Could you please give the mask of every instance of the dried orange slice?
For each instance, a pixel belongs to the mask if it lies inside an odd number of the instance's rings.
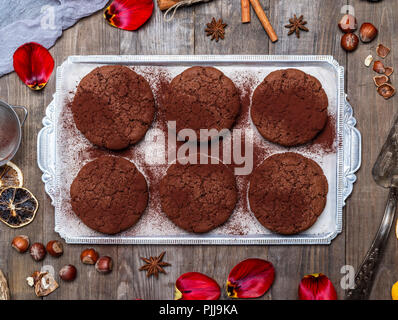
[[[23,185],[23,176],[22,172],[19,168],[18,166],[11,162],[8,162],[8,163],[0,167],[0,190],[4,188],[13,186],[14,187],[22,187]]]
[[[24,226],[32,222],[35,217],[39,205],[37,200],[30,191],[24,188],[18,187],[8,187],[0,190],[0,220],[7,225],[12,228],[19,228]]]

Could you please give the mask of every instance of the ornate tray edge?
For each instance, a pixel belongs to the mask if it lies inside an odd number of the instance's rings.
[[[57,221],[55,217],[55,230],[67,243],[136,244],[191,244],[236,245],[301,244],[329,244],[342,230],[342,208],[346,205],[346,200],[352,192],[356,177],[355,173],[359,170],[361,163],[361,135],[356,127],[356,120],[353,115],[353,110],[344,91],[344,70],[332,56],[238,56],[215,56],[207,55],[205,56],[153,56],[149,58],[145,56],[94,56],[71,56],[57,69],[57,79],[65,64],[72,62],[77,63],[88,62],[95,63],[97,59],[104,64],[104,60],[110,62],[122,62],[128,58],[137,62],[150,61],[179,61],[217,61],[273,61],[277,60],[290,61],[325,61],[331,64],[339,75],[341,83],[340,88],[344,97],[344,103],[343,126],[343,169],[343,185],[340,211],[337,216],[337,227],[335,231],[324,235],[316,239],[312,238],[300,237],[281,239],[266,239],[259,237],[240,239],[233,237],[210,237],[203,239],[184,237],[178,239],[165,237],[156,239],[144,237],[131,237],[123,239],[117,238],[96,237],[90,238],[79,237],[71,238],[61,232],[57,226]],[[37,148],[38,158],[38,166],[43,171],[42,180],[45,185],[45,191],[50,197],[54,207],[56,194],[55,177],[55,106],[56,94],[54,99],[46,109],[46,115],[43,120],[43,128],[39,131]]]

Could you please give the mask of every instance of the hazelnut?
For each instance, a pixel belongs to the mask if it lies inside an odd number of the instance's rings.
[[[375,61],[373,66],[373,70],[378,73],[383,74],[384,74],[386,70],[385,69],[383,63],[380,61]]]
[[[98,272],[106,274],[111,272],[113,267],[113,262],[111,258],[107,256],[104,256],[99,258],[95,265],[95,267]]]
[[[341,40],[341,45],[343,49],[349,52],[351,52],[358,48],[359,41],[358,37],[353,33],[347,33],[345,34],[344,34]]]
[[[374,25],[370,23],[363,23],[361,27],[359,32],[360,36],[362,42],[366,43],[370,42],[374,40],[378,34],[378,31]]]
[[[69,282],[75,280],[77,272],[76,268],[72,265],[68,264],[70,265],[66,265],[60,269],[62,270],[59,271],[59,275],[62,280],[65,281]]]
[[[60,257],[63,253],[63,246],[61,242],[56,240],[51,240],[53,241],[48,242],[46,248],[47,251],[51,256],[56,257]]]
[[[353,15],[349,14],[345,14],[341,19],[338,25],[342,32],[346,33],[350,33],[354,32],[357,28],[357,20]]]
[[[30,254],[35,261],[40,261],[44,259],[46,255],[46,250],[43,244],[41,243],[34,243],[30,248]]]
[[[17,251],[20,253],[24,253],[28,250],[30,242],[28,237],[24,235],[19,235],[14,238],[12,242],[12,247]]]
[[[90,248],[91,249],[86,249],[81,253],[80,258],[82,263],[90,265],[94,265],[97,261],[99,256],[97,252],[94,249]]]

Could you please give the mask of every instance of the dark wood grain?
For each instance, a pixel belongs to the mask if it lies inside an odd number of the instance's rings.
[[[277,276],[273,288],[261,299],[297,299],[297,286],[302,276],[309,273],[322,272],[328,275],[334,283],[340,298],[344,298],[344,292],[340,286],[340,269],[345,263],[358,267],[370,244],[382,216],[387,192],[374,183],[371,176],[371,169],[391,125],[397,109],[396,98],[387,102],[377,95],[372,79],[373,72],[362,64],[364,59],[380,41],[392,48],[392,53],[385,61],[393,66],[397,59],[398,44],[393,41],[397,23],[394,14],[398,9],[397,1],[384,1],[378,4],[372,4],[359,0],[350,0],[355,7],[359,22],[370,21],[381,27],[378,40],[368,45],[361,45],[357,51],[348,55],[340,48],[340,33],[337,28],[341,8],[348,0],[261,0],[262,4],[279,37],[279,41],[272,45],[253,11],[251,24],[240,24],[240,1],[216,0],[209,3],[180,9],[172,22],[164,23],[162,13],[156,8],[153,17],[138,32],[127,32],[109,26],[104,20],[101,12],[80,21],[64,33],[51,50],[58,67],[69,55],[84,54],[322,54],[333,55],[346,69],[347,88],[363,138],[363,162],[353,194],[346,207],[343,233],[336,238],[330,246],[215,246],[93,246],[99,251],[114,258],[115,270],[108,276],[99,275],[94,269],[79,262],[80,252],[87,246],[79,245],[65,245],[65,255],[58,259],[48,257],[41,263],[34,263],[28,254],[20,255],[12,250],[10,244],[13,237],[20,233],[29,235],[32,241],[46,242],[60,237],[54,232],[54,210],[41,182],[41,173],[36,164],[36,140],[47,105],[51,102],[55,87],[55,72],[46,88],[40,92],[33,92],[23,85],[14,73],[0,78],[0,98],[12,104],[27,106],[30,113],[24,129],[22,146],[13,161],[19,165],[25,174],[26,185],[38,197],[41,207],[34,222],[21,230],[12,230],[0,224],[0,267],[8,278],[13,299],[32,299],[36,298],[31,288],[26,285],[25,277],[43,265],[52,265],[57,272],[64,264],[73,263],[78,269],[78,279],[73,283],[61,283],[61,287],[47,299],[172,299],[175,280],[182,273],[190,271],[203,272],[216,279],[223,288],[223,298],[226,298],[225,283],[229,270],[238,262],[251,256],[271,260],[276,268]],[[378,299],[389,298],[391,285],[398,279],[396,264],[398,251],[396,238],[392,234],[371,298]],[[159,255],[163,251],[167,251],[165,260],[173,265],[165,270],[169,273],[156,278],[146,278],[145,273],[137,271],[142,264],[140,257]],[[225,40],[217,43],[206,36],[204,29],[212,17],[221,18],[228,24]],[[311,32],[302,33],[301,39],[287,35],[288,30],[284,26],[293,14],[304,14]]]
[[[396,53],[398,49],[394,32],[397,26],[396,15],[398,8],[398,3],[395,1],[385,2],[382,6],[362,1],[359,6],[357,1],[349,1],[355,5],[357,18],[361,23],[366,21],[378,26],[380,36],[373,42],[366,45],[361,45],[357,51],[352,54],[348,55],[347,88],[351,102],[355,107],[355,116],[359,119],[358,126],[363,135],[363,154],[362,167],[358,175],[358,181],[346,210],[347,227],[346,232],[346,250],[347,264],[358,267],[366,253],[375,235],[382,218],[388,194],[388,190],[376,185],[372,178],[371,171],[373,166],[395,118],[398,106],[395,99],[386,101],[376,93],[372,79],[375,74],[372,70],[364,67],[363,62],[367,55],[371,54],[378,60],[375,49],[378,43],[382,43],[391,48],[393,52],[382,62],[388,65],[396,65],[398,57]],[[376,277],[371,299],[391,299],[390,291],[392,284],[398,280],[398,275],[396,266],[397,260],[397,240],[393,229],[379,271]],[[392,83],[397,78],[392,75]]]

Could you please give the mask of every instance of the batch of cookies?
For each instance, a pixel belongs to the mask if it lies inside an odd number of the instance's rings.
[[[222,225],[229,219],[235,208],[239,198],[248,196],[251,212],[264,227],[273,232],[286,235],[297,234],[311,227],[325,209],[328,191],[328,182],[320,166],[314,161],[297,153],[285,152],[272,155],[266,159],[251,173],[248,194],[239,194],[233,171],[220,161],[216,164],[191,163],[183,164],[178,161],[170,165],[158,186],[162,212],[179,228],[192,233],[206,233]],[[157,103],[147,80],[126,66],[110,65],[95,68],[80,81],[71,105],[72,114],[76,127],[91,143],[100,148],[116,152],[133,146],[142,140],[156,118]],[[297,69],[285,69],[271,72],[254,91],[250,109],[251,120],[264,139],[287,148],[311,143],[325,128],[328,116],[328,98],[321,84],[316,78]],[[89,162],[81,168],[70,187],[71,208],[87,227],[102,233],[113,235],[128,229],[137,223],[147,208],[150,198],[147,180],[133,162],[115,155],[106,155]],[[233,81],[216,68],[196,66],[187,69],[172,80],[162,102],[166,121],[175,121],[177,133],[187,128],[199,133],[200,129],[232,130],[241,111],[240,93]],[[199,137],[196,143],[211,143],[211,141],[202,141]]]

